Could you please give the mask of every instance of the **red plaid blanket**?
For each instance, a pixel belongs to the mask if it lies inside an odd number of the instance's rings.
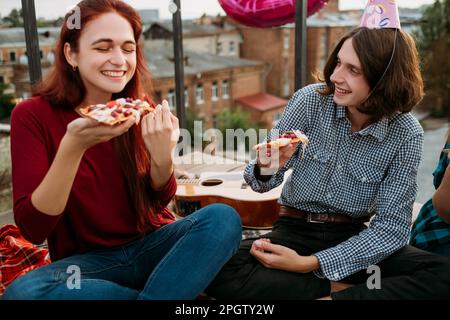
[[[20,276],[30,271],[51,262],[46,248],[40,248],[25,240],[16,226],[12,225],[6,225],[0,228],[0,297],[8,285]]]

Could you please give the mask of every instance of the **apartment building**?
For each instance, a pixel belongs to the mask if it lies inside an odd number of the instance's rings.
[[[225,108],[234,108],[236,99],[261,93],[265,91],[265,84],[266,64],[262,62],[232,57],[222,57],[211,54],[194,52],[189,50],[184,50],[184,80],[185,88],[184,93],[185,107],[200,117],[204,119],[206,128],[215,127],[218,113]],[[158,103],[166,98],[175,112],[175,89],[174,68],[173,47],[168,44],[164,46],[145,44],[145,56],[152,75],[152,82],[145,81],[146,90],[150,91],[153,85],[154,96]],[[257,111],[249,109],[250,112]]]
[[[183,45],[184,49],[202,53],[206,53],[226,57],[240,57],[239,49],[242,42],[242,38],[238,28],[232,24],[225,22],[225,17],[219,17],[213,18],[204,16],[196,20],[183,20],[182,24],[183,30]],[[158,43],[171,42],[172,40],[173,29],[171,21],[154,22],[144,33],[146,42],[154,42]]]
[[[14,94],[17,98],[26,98],[30,96],[31,89],[29,80],[28,65],[28,60],[24,29],[22,28],[8,28],[4,29],[0,29],[0,83],[4,83],[10,85],[8,93]],[[47,28],[38,28],[38,32],[40,49],[40,54],[42,69],[44,75],[54,61],[54,49],[59,33],[60,28],[52,27]]]

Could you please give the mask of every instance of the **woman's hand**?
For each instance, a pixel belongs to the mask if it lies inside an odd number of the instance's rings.
[[[150,153],[152,164],[158,167],[168,165],[172,165],[173,159],[173,151],[177,143],[180,134],[179,129],[179,120],[171,112],[167,101],[165,99],[162,104],[157,106],[155,111],[146,115],[142,120],[142,136],[147,149]]]
[[[272,244],[269,239],[259,239],[253,242],[250,252],[257,260],[267,268],[283,270],[292,272],[305,273],[311,272],[319,268],[319,260],[314,256],[301,256],[297,254],[297,252],[287,247],[280,245]]]
[[[64,142],[69,144],[72,148],[77,149],[83,152],[95,145],[99,143],[105,142],[126,132],[135,124],[135,118],[131,117],[124,122],[113,126],[102,124],[95,120],[81,117],[73,121],[68,124],[66,133],[64,137]]]

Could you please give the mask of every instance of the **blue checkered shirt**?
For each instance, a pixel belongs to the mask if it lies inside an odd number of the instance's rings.
[[[408,243],[410,229],[412,218],[412,210],[417,190],[416,175],[421,158],[423,139],[423,129],[415,118],[409,113],[399,114],[389,119],[385,118],[355,133],[351,133],[351,124],[346,116],[346,108],[335,104],[332,95],[323,97],[316,92],[317,88],[323,88],[323,84],[314,84],[297,91],[290,100],[279,122],[270,132],[269,138],[274,138],[278,133],[296,129],[304,131],[309,138],[310,142],[302,159],[300,145],[292,158],[267,181],[258,180],[254,172],[256,160],[252,160],[244,171],[244,178],[254,191],[262,193],[278,186],[283,182],[285,172],[289,169],[293,169],[284,186],[279,200],[280,204],[311,212],[324,213],[342,213],[354,218],[373,215],[368,228],[338,245],[314,254],[320,262],[320,268],[314,273],[319,277],[325,277],[333,281],[337,281],[379,262]]]
[[[450,225],[445,222],[440,218],[435,209],[430,198],[422,207],[420,212],[413,226],[411,235],[410,244],[424,250],[432,250],[436,247],[450,243]],[[438,164],[433,174],[434,177],[433,182],[436,189],[439,187],[442,181],[446,170],[449,164],[448,154],[445,152],[441,152]],[[447,142],[444,148],[446,149],[450,148],[450,142]]]

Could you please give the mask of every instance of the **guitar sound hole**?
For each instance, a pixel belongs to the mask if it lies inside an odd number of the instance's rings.
[[[204,181],[200,184],[203,186],[209,187],[214,186],[215,186],[219,185],[223,183],[223,181],[219,179],[209,179]]]

